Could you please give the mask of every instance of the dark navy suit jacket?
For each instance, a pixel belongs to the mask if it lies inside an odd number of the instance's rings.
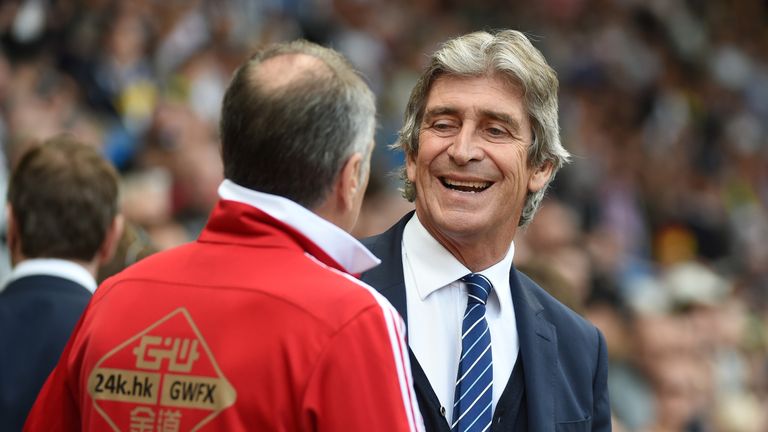
[[[607,352],[603,336],[594,326],[560,303],[530,279],[512,267],[510,274],[510,283],[520,347],[518,361],[522,361],[524,376],[529,431],[545,432],[566,431],[610,431],[610,410],[607,386]],[[363,274],[362,279],[376,289],[389,300],[407,322],[407,309],[401,250],[403,230],[413,213],[409,213],[385,233],[362,241],[370,250],[382,260],[382,264]],[[448,422],[441,412],[441,405],[413,352],[409,349],[415,390],[427,431],[450,432]],[[514,420],[504,415],[513,392],[507,385],[495,410],[492,431],[513,431]]]
[[[20,278],[10,282],[0,294],[0,431],[20,431],[40,389],[55,366],[74,328],[92,295],[86,288],[68,279],[44,275],[34,275]]]

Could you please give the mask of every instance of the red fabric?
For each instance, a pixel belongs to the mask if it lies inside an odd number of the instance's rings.
[[[199,241],[150,257],[107,281],[97,290],[56,367],[38,397],[25,426],[26,431],[151,431],[160,430],[241,431],[406,431],[420,429],[413,421],[415,411],[406,356],[402,351],[402,321],[392,313],[391,305],[381,305],[370,291],[336,271],[340,267],[319,248],[296,231],[249,206],[231,201],[220,201]]]

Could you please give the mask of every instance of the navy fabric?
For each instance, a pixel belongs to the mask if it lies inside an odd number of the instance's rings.
[[[36,275],[21,278],[11,282],[0,294],[0,428],[4,431],[20,431],[37,394],[57,362],[70,336],[92,295],[86,288],[70,280],[52,276]]]

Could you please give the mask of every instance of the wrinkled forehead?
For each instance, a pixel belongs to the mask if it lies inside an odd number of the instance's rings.
[[[524,94],[520,86],[510,82],[501,75],[476,75],[472,76],[456,75],[443,75],[433,81],[426,95],[421,115],[422,121],[434,114],[453,112],[457,114],[468,114],[472,112],[476,114],[489,113],[496,113],[496,117],[512,119],[525,125],[528,116],[525,106]]]
[[[439,72],[432,78],[424,95],[420,114],[424,115],[424,110],[433,98],[436,87],[445,87],[446,82],[458,83],[476,81],[474,82],[486,81],[486,87],[491,87],[500,95],[512,96],[520,101],[524,109],[526,108],[526,103],[524,87],[517,78],[506,73],[490,71],[482,74],[461,74],[446,72]]]

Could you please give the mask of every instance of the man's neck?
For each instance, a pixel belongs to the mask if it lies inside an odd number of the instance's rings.
[[[495,239],[479,240],[475,238],[464,238],[456,236],[449,237],[435,230],[431,230],[429,226],[424,226],[428,233],[456,258],[460,262],[467,268],[473,272],[480,272],[494,265],[503,260],[509,250],[513,237],[506,241],[502,239]]]

